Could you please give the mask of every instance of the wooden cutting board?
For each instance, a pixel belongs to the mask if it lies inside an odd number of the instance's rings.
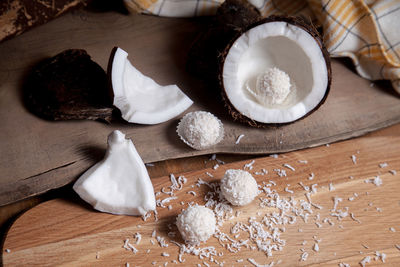
[[[368,255],[372,260],[367,266],[382,265],[382,258],[375,259],[375,252],[384,253],[386,266],[400,266],[400,249],[394,246],[400,244],[400,136],[389,134],[397,131],[382,131],[365,137],[291,153],[282,154],[277,158],[271,157],[257,158],[254,163],[250,161],[232,163],[194,172],[178,174],[188,178],[181,190],[175,191],[177,199],[165,204],[166,208],[158,207],[158,222],[152,216],[145,221],[138,217],[120,216],[96,212],[76,197],[72,200],[56,199],[41,204],[25,213],[11,226],[3,244],[2,257],[4,266],[124,266],[128,263],[133,266],[163,266],[167,262],[169,266],[195,266],[198,262],[202,266],[224,262],[226,266],[252,266],[248,259],[253,259],[260,264],[269,264],[273,262],[279,266],[337,266],[341,262],[356,266]],[[252,173],[260,185],[264,184],[279,195],[282,200],[292,197],[299,205],[301,201],[307,202],[305,185],[317,190],[311,194],[311,200],[316,206],[312,208],[306,224],[299,215],[293,224],[280,225],[280,239],[287,241],[280,251],[273,251],[270,257],[253,248],[255,244],[248,240],[249,248],[243,247],[238,253],[231,253],[213,237],[199,248],[214,247],[216,252],[211,263],[210,258],[184,254],[181,259],[186,261],[180,265],[178,260],[179,248],[172,241],[182,244],[182,240],[174,224],[177,214],[191,203],[205,204],[204,195],[215,192],[206,185],[195,186],[200,178],[208,183],[217,183],[228,168],[243,169],[246,164],[251,164],[246,169]],[[261,193],[249,206],[233,208],[232,218],[224,221],[220,229],[235,240],[249,238],[248,232],[240,232],[240,237],[230,233],[231,227],[238,222],[247,224],[250,217],[259,222],[266,214],[280,211],[274,207],[260,207],[261,199],[269,199],[265,193]],[[171,185],[169,176],[152,179],[156,192]],[[335,196],[343,200],[337,204],[336,211],[348,209],[348,215],[339,220],[332,213]],[[136,254],[122,247],[127,239],[138,250]],[[367,181],[378,176],[382,179],[382,184],[378,186]],[[157,236],[164,238],[169,247],[161,247],[156,240]],[[169,195],[158,193],[156,199],[165,200]],[[287,175],[282,177],[277,174],[276,169],[285,170]],[[136,244],[135,233],[141,233],[141,242]],[[299,261],[305,251],[309,255],[305,261]],[[269,172],[265,175],[257,174],[264,168]],[[316,242],[319,246],[319,251],[314,250]],[[294,170],[290,169],[283,164],[289,164]],[[151,236],[156,229],[156,237]],[[310,180],[312,172],[315,178]],[[395,127],[400,130],[400,125]]]
[[[85,170],[103,156],[106,145],[106,137],[112,130],[119,129],[132,139],[145,163],[211,153],[246,153],[261,154],[290,151],[358,136],[377,129],[391,125],[400,121],[400,99],[388,83],[378,84],[372,87],[370,82],[361,78],[341,62],[333,60],[333,82],[330,94],[325,104],[316,112],[302,121],[276,129],[254,129],[233,122],[212,92],[217,89],[208,87],[185,71],[186,56],[192,42],[198,33],[206,27],[207,19],[177,19],[138,15],[124,15],[112,12],[96,13],[85,11],[78,11],[59,18],[6,42],[0,43],[0,120],[2,125],[0,129],[0,206],[65,185],[73,181]],[[224,140],[212,149],[201,151],[192,150],[182,143],[176,135],[175,130],[179,118],[154,126],[144,126],[117,121],[107,124],[89,121],[51,122],[42,120],[27,111],[21,101],[21,89],[24,83],[24,79],[34,64],[47,57],[52,56],[66,49],[75,48],[86,49],[95,62],[106,68],[110,52],[114,46],[119,46],[129,52],[129,58],[138,69],[162,85],[177,84],[196,103],[187,111],[206,110],[215,114],[223,121],[226,135]],[[241,134],[245,134],[240,143],[235,145],[236,138]]]

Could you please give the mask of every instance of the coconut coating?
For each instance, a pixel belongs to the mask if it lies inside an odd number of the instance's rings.
[[[208,208],[202,206],[194,205],[196,206],[191,206],[178,215],[177,219],[176,224],[183,238],[187,243],[192,244],[197,244],[201,242],[204,242],[210,238],[214,234],[216,227],[216,220],[213,211]]]
[[[233,205],[239,206],[243,206],[249,204],[258,194],[258,187],[256,181],[251,174],[246,171],[230,169],[231,170],[227,170],[221,182],[221,191],[224,197]]]
[[[208,112],[202,111],[198,111],[194,112],[191,112],[185,115],[180,122],[178,126],[177,131],[182,140],[187,144],[192,147],[196,149],[203,149],[211,146],[216,144],[222,140],[223,136],[223,126],[220,120],[212,114]]]

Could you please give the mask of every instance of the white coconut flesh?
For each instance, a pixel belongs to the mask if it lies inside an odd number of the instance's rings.
[[[78,193],[81,198],[93,206],[97,210],[114,214],[135,215],[143,215],[156,208],[154,190],[146,168],[143,162],[131,140],[126,140],[124,134],[116,130],[109,135],[108,140],[108,148],[104,159],[85,172],[74,184],[73,189]]]
[[[193,104],[193,101],[188,97],[175,85],[162,86],[158,84],[152,79],[144,75],[133,66],[127,58],[128,53],[118,47],[114,55],[112,64],[111,75],[112,86],[114,94],[113,104],[121,111],[122,118],[131,123],[148,124],[158,124],[169,120],[179,115]]]
[[[251,119],[263,123],[285,123],[294,121],[304,116],[315,108],[324,98],[328,85],[328,69],[321,48],[313,36],[303,29],[287,22],[277,21],[275,22],[268,22],[254,27],[241,35],[233,44],[227,54],[223,67],[222,79],[227,98],[237,111]]]

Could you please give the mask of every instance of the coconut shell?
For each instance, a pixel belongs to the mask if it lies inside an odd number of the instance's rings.
[[[226,0],[218,9],[216,15],[205,32],[199,34],[193,43],[188,55],[187,68],[189,72],[198,77],[213,85],[217,84],[216,74],[219,70],[219,63],[218,59],[220,55],[225,49],[228,43],[240,33],[242,29],[262,19],[260,12],[246,0]]]
[[[325,101],[327,97],[330,90],[331,81],[332,77],[331,64],[330,60],[329,53],[324,45],[321,37],[319,33],[313,25],[306,22],[299,18],[295,17],[274,16],[270,16],[241,29],[234,38],[231,39],[227,44],[224,50],[220,53],[218,58],[219,62],[218,77],[219,88],[221,89],[221,95],[227,109],[229,113],[235,121],[245,123],[253,127],[275,127],[289,124],[296,121],[285,123],[270,123],[272,124],[262,123],[258,122],[251,119],[242,114],[237,110],[235,108],[229,100],[224,89],[223,79],[222,75],[223,71],[224,62],[229,51],[235,41],[245,32],[256,26],[266,23],[277,21],[283,21],[301,28],[307,32],[314,37],[320,48],[323,54],[326,64],[328,75],[328,84],[323,98],[317,106],[312,110],[302,117],[295,121],[301,120],[306,117],[319,108]]]
[[[34,67],[28,78],[24,87],[24,92],[25,102],[29,110],[40,117],[50,120],[68,120],[85,119],[110,121],[112,116],[113,109],[110,95],[108,89],[107,77],[105,71],[96,63],[92,60],[85,50],[77,49],[70,49],[62,52],[53,57],[45,59]]]

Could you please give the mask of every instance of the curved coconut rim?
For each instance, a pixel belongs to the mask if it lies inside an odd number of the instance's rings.
[[[222,98],[228,111],[235,121],[246,123],[251,126],[260,128],[267,127],[276,127],[286,125],[298,121],[307,117],[321,106],[325,102],[330,90],[332,76],[331,63],[328,51],[324,45],[321,36],[312,24],[308,24],[301,19],[296,17],[291,17],[277,16],[273,15],[263,19],[241,30],[229,43],[223,52],[219,55],[219,64],[218,81],[221,91]],[[293,121],[280,123],[264,123],[256,121],[240,113],[233,105],[226,94],[222,76],[225,59],[236,40],[245,32],[259,25],[270,22],[285,22],[301,28],[311,35],[315,39],[321,50],[326,64],[328,77],[327,86],[324,96],[318,104],[311,110],[299,118]]]

